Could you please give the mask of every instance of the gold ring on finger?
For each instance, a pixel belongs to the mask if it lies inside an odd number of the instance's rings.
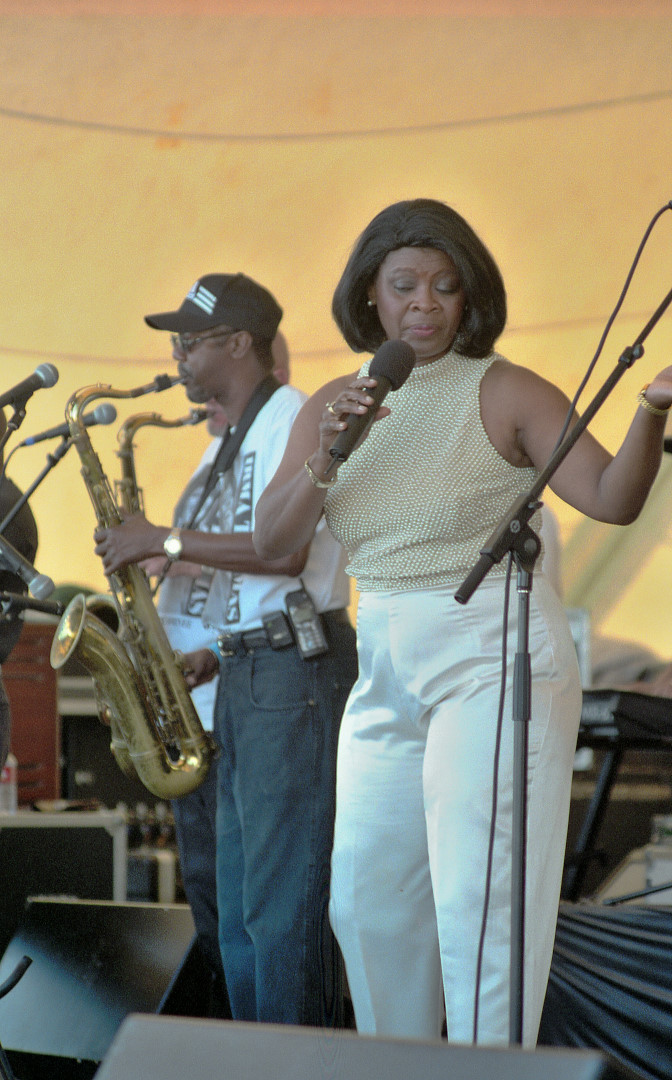
[[[328,412],[329,411],[333,416],[337,416],[338,414],[334,408],[334,403],[332,402],[327,402],[325,406]]]

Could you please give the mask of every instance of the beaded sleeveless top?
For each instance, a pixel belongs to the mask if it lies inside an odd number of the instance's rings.
[[[435,362],[415,367],[404,384],[385,399],[392,415],[374,424],[366,439],[338,469],[338,478],[326,495],[325,514],[330,529],[349,555],[348,571],[361,591],[412,589],[461,582],[475,564],[485,543],[514,500],[531,486],[538,474],[533,467],[517,468],[508,463],[490,443],[480,416],[480,383],[493,361],[505,359],[495,352],[483,359],[470,359],[452,351]],[[505,573],[507,559],[502,559],[489,573]],[[542,518],[538,511],[529,524],[538,533]],[[368,372],[369,360],[361,368],[360,375]]]

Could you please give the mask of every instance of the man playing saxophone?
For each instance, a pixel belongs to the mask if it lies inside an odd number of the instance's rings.
[[[179,816],[186,816],[190,800],[201,823],[217,801],[216,868],[219,941],[233,1019],[329,1026],[342,1021],[341,961],[327,921],[327,890],[333,825],[336,746],[341,713],[356,672],[354,632],[347,617],[348,588],[342,552],[320,524],[310,544],[291,558],[264,563],[251,546],[256,501],[278,466],[293,422],[306,395],[274,379],[271,346],[283,313],[270,292],[243,274],[214,274],[199,278],[177,311],[145,317],[151,327],[173,333],[173,355],[191,403],[217,402],[229,424],[218,450],[196,474],[177,504],[173,527],[153,525],[140,513],[116,527],[96,529],[95,541],[106,575],[147,558],[196,565],[200,573],[169,573],[161,589],[169,596],[164,623],[175,647],[187,647],[174,633],[176,610],[188,619],[198,616],[208,640],[194,638],[189,659],[198,673],[187,680],[192,684],[219,674],[214,730],[221,752],[210,781],[177,802]],[[305,638],[308,625],[316,637]]]
[[[172,802],[182,882],[194,916],[200,947],[212,973],[207,1015],[229,1017],[229,1006],[219,944],[216,878],[216,804],[217,778],[214,768],[195,792]],[[183,559],[170,561],[163,555],[142,560],[141,566],[150,577],[162,579],[158,600],[158,610],[174,648],[182,653],[208,646],[212,640],[212,629],[201,620],[200,605],[191,598],[192,585],[186,586],[177,578],[208,579],[210,571]],[[184,424],[205,411],[208,433],[213,436],[177,504],[178,510],[172,525],[178,525],[179,507],[192,489],[201,493],[228,426],[227,418],[219,402],[212,398],[203,409],[192,409],[192,418],[184,417]],[[144,416],[165,423],[155,412],[129,418],[122,430],[128,437],[119,437],[124,477],[119,485],[120,491],[128,487],[128,497],[122,497],[124,509],[131,513],[144,508],[136,474],[133,437]],[[218,680],[216,676],[192,689],[192,697],[204,729],[212,733]],[[273,375],[282,386],[290,381],[288,345],[284,336],[280,330],[272,341]],[[190,601],[185,603],[185,591],[189,591]]]

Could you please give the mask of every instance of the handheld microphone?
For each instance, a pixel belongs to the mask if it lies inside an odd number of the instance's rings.
[[[16,550],[4,537],[0,536],[0,564],[19,576],[27,586],[32,596],[41,600],[46,599],[54,590],[55,586],[53,581],[48,577],[38,573],[35,567]]]
[[[43,387],[51,387],[58,381],[59,375],[58,370],[50,363],[40,364],[32,375],[25,379],[10,390],[0,395],[0,408],[10,405],[17,406],[23,406],[31,395],[37,390]]]
[[[116,408],[111,403],[104,403],[97,406],[92,413],[82,417],[84,425],[88,427],[100,424],[106,425],[114,422],[117,416]],[[64,423],[34,436],[30,436],[18,444],[17,448],[32,445],[53,438],[62,438],[69,437],[71,433],[68,423]]]
[[[373,421],[374,416],[389,391],[398,389],[407,379],[415,363],[415,354],[409,344],[401,340],[393,339],[384,342],[376,352],[369,367],[368,375],[377,379],[377,385],[373,388],[367,388],[366,392],[373,398],[373,403],[364,414],[347,415],[347,429],[339,433],[329,452],[334,460],[325,472],[329,472],[337,462],[345,462],[359,440]]]

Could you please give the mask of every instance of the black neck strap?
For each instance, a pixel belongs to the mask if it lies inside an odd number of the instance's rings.
[[[246,435],[254,420],[261,409],[281,385],[273,375],[269,374],[258,385],[249,400],[234,431],[229,427],[222,439],[222,443],[215,458],[199,501],[186,528],[191,528],[204,502],[216,484],[219,477],[231,467]]]

